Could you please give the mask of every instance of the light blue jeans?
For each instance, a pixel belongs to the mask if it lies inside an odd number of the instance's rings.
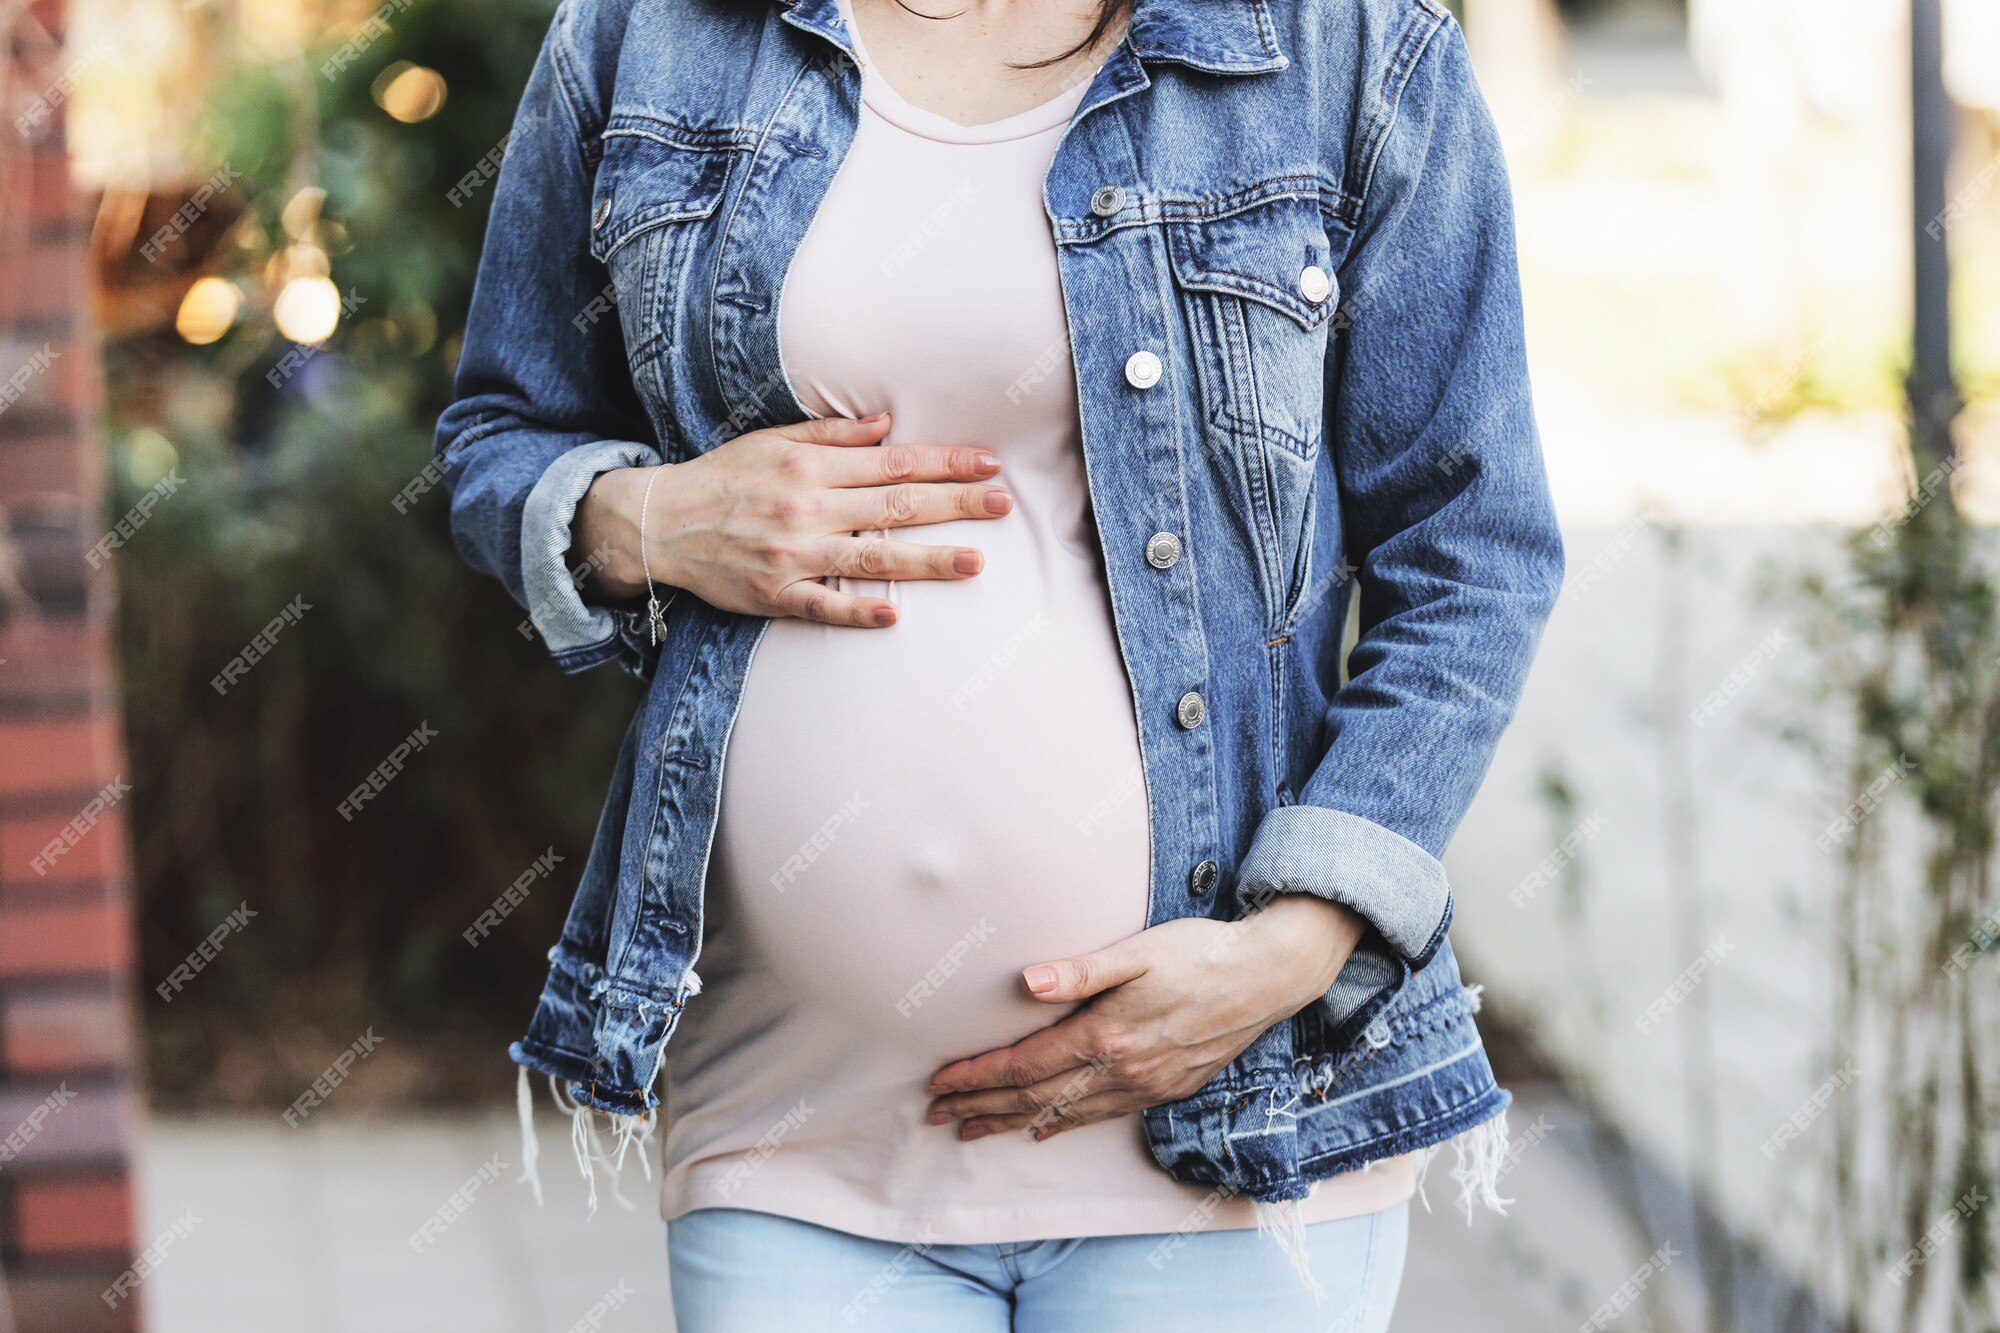
[[[1386,1333],[1405,1262],[1408,1203],[1375,1214],[1306,1227],[1310,1267],[1325,1295],[1317,1301],[1274,1241],[1251,1230],[1060,1239],[1009,1244],[902,1244],[871,1239],[772,1214],[725,1208],[701,1208],[668,1223],[671,1294],[679,1333],[795,1333],[855,1329],[886,1333],[1222,1333],[1249,1328],[1310,1330],[1314,1333]]]

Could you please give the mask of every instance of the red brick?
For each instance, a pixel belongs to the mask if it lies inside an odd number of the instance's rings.
[[[27,992],[0,999],[0,1067],[10,1074],[36,1076],[120,1066],[130,1058],[132,1026],[126,1002],[110,992]]]
[[[75,340],[66,343],[56,339],[48,339],[49,349],[55,357],[42,378],[48,394],[47,405],[74,414],[78,420],[89,420],[97,409],[98,379],[95,364],[85,343]]]
[[[109,707],[114,699],[110,669],[113,652],[109,637],[110,621],[102,616],[22,618],[0,628],[0,700],[6,704],[8,721],[0,722],[0,727],[13,726],[41,711],[49,721],[76,713],[79,698]],[[35,707],[40,700],[58,701],[48,709]],[[5,878],[4,853],[0,853],[0,878]],[[0,464],[4,463],[5,451],[0,449]],[[0,788],[5,786],[5,776],[0,774]]]
[[[0,495],[41,492],[79,497],[96,490],[95,467],[87,462],[89,455],[76,439],[58,435],[38,435],[25,438],[9,438],[4,417],[0,417]]]
[[[133,958],[129,909],[123,901],[76,906],[12,908],[0,914],[0,980],[16,977],[114,971],[130,968]],[[93,831],[92,837],[106,833],[101,827]]]
[[[119,735],[114,716],[106,714],[83,718],[52,721],[8,722],[0,725],[0,797],[68,790],[79,794],[79,810],[83,800],[116,777],[120,754]]]
[[[118,1069],[131,1063],[133,924],[125,886],[125,809],[117,804],[41,876],[28,863],[124,765],[108,623],[85,598],[109,573],[88,571],[83,553],[95,535],[54,540],[38,509],[95,512],[103,489],[103,444],[92,428],[103,396],[89,239],[90,203],[74,186],[64,155],[66,99],[51,96],[48,129],[12,155],[8,176],[16,226],[0,247],[0,382],[6,382],[47,343],[60,354],[34,373],[0,419],[0,512],[10,516],[22,577],[45,614],[40,623],[13,616],[0,637],[0,967],[0,1002],[0,1122],[13,1127],[37,1115],[38,1131],[0,1173],[0,1241],[8,1265],[6,1295],[18,1333],[138,1333],[145,1290],[110,1306],[102,1296],[129,1263],[135,1226],[125,1161],[138,1102]],[[32,0],[15,19],[8,52],[17,89],[41,98],[85,52],[51,47],[66,36],[66,0]],[[40,984],[55,978],[89,978],[104,989]],[[64,1098],[52,1116],[45,1108],[58,1092]]]
[[[29,225],[38,233],[54,228],[82,224],[86,216],[80,193],[73,188],[68,169],[68,158],[59,141],[51,142],[15,159],[24,178],[24,186],[29,208]]]
[[[133,1239],[133,1211],[130,1187],[122,1175],[95,1177],[27,1178],[15,1184],[15,1244],[24,1259],[126,1252]]]
[[[0,262],[6,276],[0,283],[0,322],[23,320],[46,320],[67,317],[81,309],[87,292],[82,248],[71,240],[61,238],[7,250]]]
[[[48,813],[0,819],[0,880],[62,884],[123,879],[126,867],[123,821],[101,816],[76,842],[42,860],[42,854],[63,837],[66,827],[77,817],[74,813]]]
[[[67,675],[99,665],[111,648],[108,622],[102,619],[50,619],[21,619],[0,627],[0,661],[6,661],[17,671],[38,671],[48,676]]]

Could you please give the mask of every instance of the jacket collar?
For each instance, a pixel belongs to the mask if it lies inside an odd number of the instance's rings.
[[[1172,61],[1200,70],[1222,74],[1254,73],[1284,69],[1289,63],[1278,44],[1267,0],[1135,0],[1126,42],[1140,59]],[[839,16],[837,0],[781,0],[788,23],[823,36],[851,54],[853,48]]]
[[[1279,46],[1266,0],[1135,0],[1127,39],[1140,59],[1169,60],[1208,72],[1227,74],[1257,73],[1284,69],[1289,63]]]

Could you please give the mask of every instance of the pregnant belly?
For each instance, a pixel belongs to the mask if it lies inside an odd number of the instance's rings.
[[[1148,902],[1147,810],[1132,703],[1094,555],[1003,522],[963,534],[925,530],[925,539],[974,541],[988,551],[987,571],[969,582],[897,584],[900,621],[889,630],[863,631],[775,620],[758,649],[729,747],[710,891],[710,929],[726,937],[708,959],[787,993],[776,1009],[810,1013],[815,1029],[923,1067],[1010,1043],[1060,1016],[1025,994],[1018,972],[1028,964],[1095,950],[1144,928]]]

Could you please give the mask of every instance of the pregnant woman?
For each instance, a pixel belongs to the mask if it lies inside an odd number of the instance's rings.
[[[1452,897],[1437,856],[1480,779],[1561,578],[1528,398],[1505,176],[1455,25],[1427,0],[972,0],[934,13],[894,0],[567,0],[558,13],[508,145],[452,405],[438,432],[460,547],[514,592],[565,669],[619,659],[647,682],[541,1003],[514,1060],[552,1079],[588,1173],[663,1116],[663,1203],[681,1333],[773,1329],[1386,1329],[1421,1160],[1450,1141],[1464,1200],[1495,1204],[1507,1096],[1494,1085],[1447,942]]]

